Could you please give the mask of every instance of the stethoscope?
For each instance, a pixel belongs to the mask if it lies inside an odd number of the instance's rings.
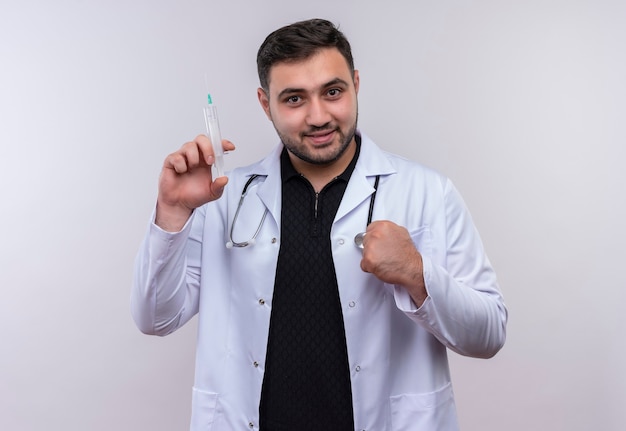
[[[233,219],[229,233],[229,240],[226,244],[226,247],[229,248],[235,247],[240,248],[246,247],[254,244],[263,224],[268,212],[268,208],[266,207],[260,222],[256,230],[253,235],[249,240],[241,242],[237,242],[233,240],[233,233],[237,219],[245,197],[247,195],[248,189],[250,185],[259,175],[257,174],[253,174],[244,185]]]
[[[376,175],[374,185],[374,191],[371,196],[366,227],[372,222],[373,209],[379,182],[380,178],[380,175]],[[354,238],[354,242],[358,249],[364,249],[363,241],[364,237],[367,233],[364,231],[356,234]]]
[[[238,242],[233,240],[233,234],[237,219],[250,185],[259,175],[255,174],[248,179],[243,188],[233,219],[229,233],[229,240],[226,244],[226,248],[243,248],[254,244],[263,224],[269,210],[265,208],[263,215],[259,224],[252,237],[248,241]],[[372,222],[373,209],[380,177],[380,175],[375,176],[374,191],[371,196],[366,227]],[[366,233],[367,232],[358,232],[354,238],[354,242],[357,247],[361,249],[363,248],[363,239]]]

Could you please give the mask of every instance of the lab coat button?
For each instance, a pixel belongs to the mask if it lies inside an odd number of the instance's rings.
[[[339,245],[344,245],[345,242],[344,239],[341,239],[338,241]]]
[[[355,301],[350,301],[349,303],[349,307],[351,307],[351,308],[355,307],[356,304]]]
[[[260,364],[256,361],[253,362],[254,367],[258,367],[259,365]]]
[[[275,238],[272,238],[271,243],[274,244],[277,242],[277,238],[273,237]]]
[[[260,305],[264,305],[265,304],[265,300],[262,298],[258,300],[258,301]]]
[[[360,372],[361,368],[361,367],[357,365],[355,369],[357,371],[355,372]]]
[[[254,423],[253,422],[249,422],[248,426],[251,428],[254,428]]]

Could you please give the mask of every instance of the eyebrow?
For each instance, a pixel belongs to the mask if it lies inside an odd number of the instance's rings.
[[[297,93],[302,93],[308,91],[303,88],[285,88],[278,94],[277,98],[280,99],[287,95]],[[339,84],[347,87],[350,84],[344,80],[340,78],[335,78],[330,81],[320,86],[319,88],[327,88]]]

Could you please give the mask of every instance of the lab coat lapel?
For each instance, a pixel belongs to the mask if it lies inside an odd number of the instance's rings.
[[[280,228],[281,194],[282,186],[280,164],[280,155],[284,146],[281,144],[274,148],[273,152],[260,163],[255,173],[262,176],[266,176],[265,181],[258,188],[257,194],[268,210],[271,216]]]
[[[374,190],[374,178],[358,172],[357,168],[355,168],[347,187],[335,217],[335,222],[340,220],[363,202],[364,200],[369,199]],[[364,227],[367,220],[363,220]]]
[[[374,184],[376,175],[384,176],[395,173],[395,169],[391,164],[383,151],[377,146],[364,134],[358,132],[361,137],[361,146],[359,158],[352,174],[341,203],[335,218],[335,222],[338,221],[358,206],[365,200],[369,199],[374,191]],[[363,220],[364,226],[367,220]]]

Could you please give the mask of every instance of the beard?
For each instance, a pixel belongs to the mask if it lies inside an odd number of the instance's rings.
[[[354,122],[344,133],[338,126],[334,127],[330,124],[319,127],[311,128],[305,132],[300,133],[298,140],[291,138],[283,133],[274,125],[276,131],[283,144],[287,149],[291,153],[301,160],[310,164],[317,165],[328,165],[339,159],[345,152],[354,138],[356,133],[358,114]],[[307,134],[324,131],[331,132],[336,132],[339,143],[338,147],[334,140],[328,147],[335,147],[329,152],[316,152],[307,147],[303,142]]]

